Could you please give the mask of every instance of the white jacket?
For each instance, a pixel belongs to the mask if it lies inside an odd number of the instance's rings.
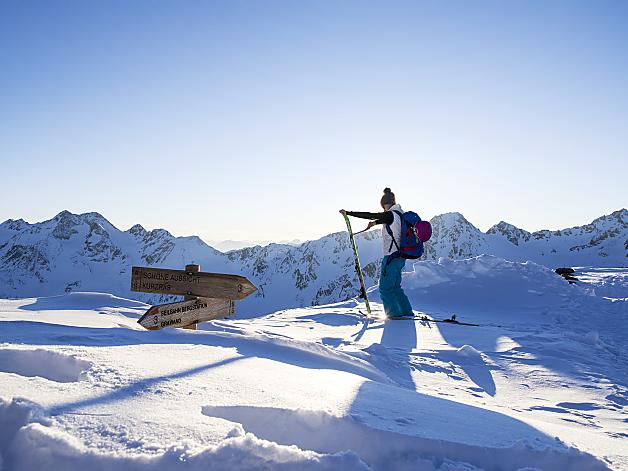
[[[400,244],[401,232],[401,220],[398,214],[397,215],[394,211],[404,212],[399,204],[395,204],[388,210],[393,213],[394,220],[390,227],[398,245]],[[388,256],[398,250],[389,233],[388,232],[385,224],[382,224],[382,232],[383,252],[384,256]]]

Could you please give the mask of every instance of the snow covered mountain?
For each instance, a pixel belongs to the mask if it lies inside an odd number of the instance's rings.
[[[434,234],[426,250],[427,258],[434,260],[442,256],[454,259],[466,258],[483,254],[490,254],[514,261],[532,261],[549,267],[568,266],[624,267],[628,265],[628,210],[622,209],[598,218],[589,224],[556,231],[543,230],[531,233],[502,221],[483,233],[469,222],[460,213],[450,213],[438,216],[432,219]]]
[[[304,241],[296,239],[292,240],[284,240],[280,241],[266,240],[259,240],[255,241],[251,240],[208,240],[208,244],[220,251],[223,252],[238,250],[248,247],[261,246],[269,245],[275,243],[283,245],[289,245],[296,246],[302,244]]]
[[[358,295],[357,283],[349,241],[345,232],[339,232],[295,246],[280,244],[251,247],[223,253],[209,246],[197,237],[175,237],[163,229],[146,231],[140,224],[121,232],[99,213],[73,214],[65,210],[50,220],[33,224],[21,220],[8,220],[0,225],[0,297],[44,296],[77,291],[100,291],[153,303],[167,301],[165,296],[130,292],[130,267],[135,265],[176,268],[182,268],[189,263],[199,263],[203,271],[239,273],[249,277],[260,290],[238,305],[239,314],[270,312],[284,308],[324,304],[344,300]],[[488,253],[513,261],[531,260],[550,267],[566,265],[620,267],[628,265],[628,210],[622,209],[600,218],[587,225],[558,231],[542,231],[530,233],[502,221],[484,234],[458,213],[448,213],[431,218],[434,234],[426,249],[426,258],[434,261],[442,257],[462,259]],[[359,250],[367,284],[374,285],[379,275],[380,237],[378,229],[358,236]]]

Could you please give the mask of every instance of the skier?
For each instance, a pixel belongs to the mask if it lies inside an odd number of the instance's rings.
[[[406,263],[404,258],[391,256],[397,249],[401,235],[401,220],[396,211],[403,213],[400,205],[396,203],[395,196],[390,188],[385,188],[380,203],[385,212],[379,213],[359,212],[340,210],[341,214],[369,220],[367,230],[382,223],[383,258],[381,264],[379,290],[387,317],[402,317],[414,315],[411,305],[401,286],[402,277],[401,272]]]

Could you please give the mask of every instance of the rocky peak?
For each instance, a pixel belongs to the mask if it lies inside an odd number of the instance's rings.
[[[97,227],[98,227],[100,231],[112,233],[118,230],[115,226],[113,226],[109,220],[108,220],[98,212],[89,212],[87,213],[83,213],[78,216],[81,221],[88,224],[92,231]]]
[[[494,234],[503,236],[513,244],[518,246],[520,242],[526,242],[530,240],[531,235],[530,233],[504,221],[500,221],[499,223],[491,227],[487,232],[487,234]]]
[[[621,227],[628,227],[628,210],[624,208],[613,212],[611,214],[600,217],[594,220],[592,224],[594,225],[603,224],[610,224],[614,225],[617,224]]]
[[[111,226],[111,223],[103,216],[97,212],[90,212],[78,214],[75,214],[67,210],[63,210],[55,216],[52,220],[58,223],[78,225],[84,223],[90,224],[91,223],[95,223],[99,224],[103,226]]]
[[[173,237],[171,233],[164,229],[155,229],[148,232],[146,234],[148,239],[152,239],[151,240],[167,238],[172,239]]]
[[[433,226],[436,225],[443,229],[450,229],[456,227],[465,227],[470,226],[477,230],[461,213],[457,212],[449,212],[434,217],[429,221]]]
[[[63,210],[55,216],[54,216],[53,220],[57,221],[66,220],[66,219],[75,217],[76,215],[67,210]]]
[[[110,222],[103,216],[100,213],[96,212],[86,212],[88,213],[83,213],[79,215],[80,218],[86,221],[96,222],[101,223],[105,223],[110,224]]]
[[[147,233],[147,231],[140,224],[136,224],[133,226],[128,230],[126,232],[136,237],[144,237]]]
[[[487,232],[488,233],[496,233],[513,232],[518,229],[517,227],[511,224],[504,221],[500,221],[500,222],[491,227]]]
[[[58,224],[61,224],[65,226],[73,225],[77,225],[81,223],[79,216],[70,212],[70,211],[65,210],[62,211],[52,218],[51,222],[52,221]]]
[[[441,256],[445,256],[451,258],[462,258],[476,255],[481,249],[481,243],[485,235],[461,214],[457,212],[451,212],[433,217],[430,221],[433,231],[430,241],[425,244],[425,259],[437,259]]]
[[[55,216],[52,220],[57,223],[52,233],[54,238],[66,240],[70,239],[73,235],[78,233],[76,226],[80,225],[81,222],[78,216],[66,210],[64,210]]]
[[[29,225],[29,224],[21,218],[17,220],[9,219],[0,224],[0,228],[13,231],[20,231],[24,229],[25,227]]]
[[[463,234],[467,234],[472,237],[481,236],[482,232],[472,224],[461,214],[457,212],[452,212],[436,216],[431,219],[430,222],[433,228],[433,238],[437,239],[448,236],[453,236],[458,237]]]

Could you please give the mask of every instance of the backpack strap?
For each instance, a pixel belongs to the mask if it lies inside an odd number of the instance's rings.
[[[397,247],[397,250],[399,250],[399,246],[396,241],[392,232],[392,230],[390,227],[390,225],[386,225],[386,229],[388,233],[391,237],[392,241],[389,247],[389,253],[392,248],[393,244]]]
[[[388,251],[390,252],[394,242],[394,244],[399,252],[400,248],[397,242],[392,232],[391,225],[387,224],[386,229],[389,235],[391,236],[392,240]],[[401,211],[396,210],[391,211],[396,214],[400,217],[400,222],[402,222],[402,215]],[[393,218],[393,222],[394,224],[394,220]]]

